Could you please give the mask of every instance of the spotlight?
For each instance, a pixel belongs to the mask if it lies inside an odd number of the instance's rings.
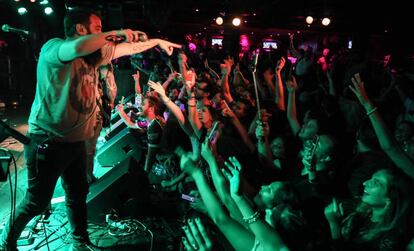
[[[325,17],[325,18],[322,19],[322,25],[327,26],[330,24],[331,20],[330,19]]]
[[[53,13],[53,9],[51,7],[47,7],[44,9],[44,13],[47,15],[49,15]]]
[[[307,16],[305,22],[306,20],[306,23],[310,25],[311,24],[312,24],[314,20],[312,16]]]
[[[17,11],[18,11],[19,15],[23,15],[27,13],[28,12],[26,8],[24,7],[19,7]]]
[[[35,0],[30,0],[30,2],[35,3],[37,1]]]
[[[240,18],[236,18],[238,17],[234,18],[232,21],[232,23],[234,26],[238,26],[242,23],[241,22]]]
[[[38,3],[41,5],[45,5],[49,3],[48,0],[42,0],[42,1]]]
[[[216,20],[215,19],[217,25],[222,25],[223,23],[223,18],[221,17],[217,17]]]

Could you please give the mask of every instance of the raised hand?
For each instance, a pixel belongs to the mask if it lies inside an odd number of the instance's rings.
[[[298,86],[296,80],[294,76],[292,76],[290,80],[289,78],[286,82],[286,84],[288,91],[288,92],[293,93],[291,92],[295,92]]]
[[[241,179],[240,177],[241,165],[238,160],[234,157],[230,157],[227,162],[226,160],[224,163],[226,167],[227,167],[229,171],[222,169],[222,171],[225,177],[229,180],[230,186],[230,190],[231,196],[241,196]]]
[[[165,98],[167,97],[165,91],[165,90],[159,82],[156,83],[150,80],[148,83],[149,87],[153,89],[155,92],[159,94],[161,98]]]
[[[342,204],[338,204],[335,198],[333,198],[332,202],[328,205],[325,208],[324,212],[326,219],[330,222],[338,222],[339,220],[343,215],[343,211]]]
[[[255,134],[257,139],[266,138],[268,137],[270,130],[269,126],[267,122],[262,122],[258,121],[258,125],[257,125]]]
[[[197,161],[196,160],[193,154],[189,152],[187,153],[182,152],[180,162],[180,167],[182,171],[190,175],[191,175],[197,171],[201,171],[202,170],[198,168],[195,161]]]
[[[276,72],[280,72],[283,68],[285,66],[286,60],[284,57],[281,57],[280,60],[277,61],[276,70]]]
[[[137,81],[141,80],[140,79],[140,73],[138,69],[135,74],[132,75],[134,80]]]
[[[364,86],[364,82],[361,80],[359,72],[351,78],[353,85],[354,86],[350,85],[349,87],[351,90],[356,96],[361,104],[366,108],[371,105],[371,103],[366,93],[365,87]]]
[[[201,156],[208,162],[215,159],[215,156],[213,152],[210,147],[210,143],[207,138],[202,144],[201,147]]]
[[[190,69],[187,73],[186,77],[185,75],[185,80],[186,88],[187,92],[191,92],[193,88],[195,85],[196,73],[191,70]]]
[[[213,250],[213,243],[210,238],[206,230],[206,229],[202,223],[200,218],[196,218],[194,219],[189,219],[186,224],[183,228],[185,235],[186,236],[182,238],[182,240],[185,250],[190,251],[196,250],[207,251]]]

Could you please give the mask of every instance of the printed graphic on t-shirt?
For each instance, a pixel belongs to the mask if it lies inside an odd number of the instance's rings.
[[[71,79],[70,92],[70,102],[74,110],[82,114],[86,114],[90,113],[93,109],[96,101],[95,99],[96,95],[95,92],[96,88],[94,67],[88,66],[82,62],[78,67],[75,66],[73,78]]]

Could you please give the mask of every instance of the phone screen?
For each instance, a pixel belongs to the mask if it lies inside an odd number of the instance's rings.
[[[183,194],[182,193],[181,198],[190,202],[195,202],[196,198],[193,197],[185,194]]]
[[[216,136],[219,123],[218,121],[215,121],[208,135],[208,139],[210,142],[214,140],[215,136]]]

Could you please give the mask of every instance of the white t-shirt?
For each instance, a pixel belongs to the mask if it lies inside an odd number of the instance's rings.
[[[99,75],[97,71],[97,66],[93,66],[87,65],[83,58],[77,58],[69,62],[63,63],[58,56],[58,50],[65,40],[58,38],[54,38],[45,43],[41,50],[37,68],[37,82],[35,98],[33,102],[29,119],[29,128],[27,132],[37,134],[46,134],[56,137],[56,140],[64,142],[73,142],[82,141],[91,138],[94,132],[94,127],[96,123],[96,113],[100,110],[97,106],[96,100],[98,96],[97,86],[99,79]],[[113,54],[114,46],[108,45],[101,48],[102,56],[101,64],[109,63]]]

